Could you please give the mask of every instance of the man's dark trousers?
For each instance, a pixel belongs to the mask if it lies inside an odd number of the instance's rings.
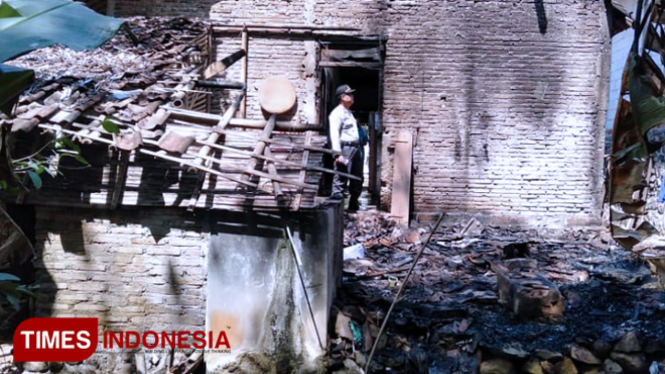
[[[350,197],[348,209],[354,211],[359,209],[359,204],[358,200],[362,192],[363,166],[363,160],[357,145],[344,145],[342,148],[342,154],[347,162],[347,165],[335,162],[335,170],[357,176],[361,180],[349,180],[349,191]],[[346,184],[348,178],[346,177],[335,174],[333,180],[332,196],[343,194]]]

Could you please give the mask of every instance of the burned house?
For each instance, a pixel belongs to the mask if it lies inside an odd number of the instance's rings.
[[[231,352],[207,355],[209,369],[229,362],[226,358],[245,352],[266,350],[313,360],[323,353],[328,312],[340,277],[342,220],[340,204],[331,204],[319,195],[321,174],[333,172],[322,167],[322,157],[332,151],[324,148],[326,136],[317,127],[287,122],[297,111],[280,115],[239,116],[246,102],[250,106],[255,97],[245,98],[245,85],[199,79],[212,61],[210,24],[180,18],[172,19],[131,19],[138,45],[123,33],[99,50],[78,52],[54,46],[19,58],[14,64],[28,65],[37,71],[37,82],[20,98],[13,117],[1,120],[12,128],[13,159],[29,162],[44,149],[64,147],[65,151],[43,160],[43,168],[22,181],[31,188],[11,196],[10,209],[34,244],[36,253],[32,280],[41,286],[35,316],[97,317],[101,331],[151,330],[225,332]],[[282,87],[277,93],[288,96],[290,83],[278,77],[267,85]],[[275,107],[264,101],[264,109],[283,112],[294,107],[292,102],[282,108],[281,95]],[[115,373],[127,369],[112,361],[97,369]],[[270,332],[279,325],[286,334]]]
[[[37,245],[35,272],[45,298],[35,307],[39,316],[97,316],[102,330],[199,329],[228,332],[233,353],[261,353],[237,365],[244,371],[261,372],[277,367],[288,373],[295,361],[315,368],[326,347],[330,306],[341,274],[342,206],[325,200],[331,176],[326,141],[326,117],[335,104],[332,93],[339,84],[347,83],[357,90],[354,113],[369,132],[366,184],[368,203],[403,223],[429,221],[443,211],[448,222],[467,222],[470,215],[490,228],[538,229],[543,235],[587,229],[600,230],[604,195],[603,166],[610,39],[608,13],[604,3],[573,0],[555,2],[531,1],[206,1],[194,2],[109,0],[94,4],[113,16],[187,16],[207,19],[134,19],[130,22],[143,44],[134,47],[123,34],[101,50],[77,54],[55,48],[22,57],[17,63],[37,69],[41,79],[21,100],[12,124],[25,156],[36,150],[42,137],[66,134],[77,140],[86,163],[64,158],[58,175],[14,201],[21,222]],[[261,87],[272,77],[284,78],[293,85],[296,103],[292,110],[272,120],[261,103]],[[129,370],[148,359],[130,351],[122,362],[107,363],[115,370]],[[205,357],[210,370],[227,364],[237,355],[211,354]],[[110,134],[114,126],[121,126],[123,134]],[[473,258],[482,267],[489,263]],[[167,365],[159,360],[151,366]]]
[[[296,85],[301,123],[324,123],[330,106],[329,97],[338,83],[344,82],[357,89],[354,113],[370,130],[372,145],[368,162],[368,188],[377,206],[400,217],[407,208],[414,217],[427,220],[444,210],[449,218],[476,215],[493,224],[543,228],[599,226],[603,194],[603,148],[610,42],[608,11],[604,3],[571,0],[554,2],[474,1],[256,1],[142,2],[117,0],[108,2],[115,15],[189,15],[209,18],[213,23],[214,41],[219,58],[240,47],[243,24],[249,33],[249,58],[248,97],[256,96],[260,80],[275,74],[285,74]],[[407,174],[402,189],[407,192],[393,191],[394,181],[403,178],[395,159],[404,162],[399,144],[409,144],[413,175]],[[240,66],[231,67],[227,76],[240,79]],[[248,113],[257,113],[259,106],[248,107]]]

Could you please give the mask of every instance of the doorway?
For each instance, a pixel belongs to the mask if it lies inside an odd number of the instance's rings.
[[[378,38],[373,40],[351,41],[320,41],[319,71],[321,84],[320,119],[328,134],[328,115],[338,104],[335,97],[335,89],[342,84],[347,84],[356,90],[354,105],[351,109],[359,125],[365,129],[370,141],[364,148],[364,171],[363,194],[367,199],[367,205],[377,205],[380,199],[381,183],[381,146],[383,129],[382,124],[382,109],[383,81],[384,41]],[[324,186],[330,186],[332,182],[332,175],[325,175]],[[326,167],[332,167],[332,157],[324,161]]]

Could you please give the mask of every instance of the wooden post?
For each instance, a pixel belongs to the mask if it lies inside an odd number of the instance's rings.
[[[129,151],[119,150],[120,154],[119,161],[118,170],[115,181],[113,193],[110,206],[110,209],[114,210],[121,204],[124,195],[124,191],[128,167],[130,153]]]
[[[277,197],[283,196],[283,192],[279,183],[273,179],[272,181],[275,194]],[[274,177],[277,177],[277,174],[276,167],[273,161],[266,161],[267,163],[269,173]],[[264,150],[264,156],[268,158],[272,158],[274,157],[269,147],[266,146]]]
[[[223,129],[228,125],[238,108],[239,104],[238,98],[244,99],[245,91],[242,91],[238,97],[226,111],[217,124],[217,127]],[[188,209],[193,210],[197,203],[205,176],[205,173],[199,171],[198,179],[193,192],[192,197],[190,200]],[[208,145],[201,148],[196,159],[192,163],[196,165],[202,165],[204,158],[210,154],[212,147]],[[221,133],[214,132],[208,137],[207,142],[213,144],[217,142],[221,136]]]
[[[270,138],[273,130],[275,126],[276,119],[276,115],[273,114],[268,121],[262,133],[261,138]],[[248,182],[250,177],[249,172],[256,168],[258,158],[252,157],[249,161],[246,170],[248,171],[242,176],[242,180]],[[265,141],[259,140],[256,145],[254,149],[253,155],[263,155],[265,149],[267,144]]]
[[[294,200],[293,207],[295,211],[299,210],[302,198],[302,194],[298,194]],[[303,154],[302,159],[302,163],[303,167],[306,167],[309,161],[309,151],[306,150]],[[306,138],[305,143],[308,147],[311,143],[313,133],[310,131],[306,132]],[[299,178],[299,182],[304,183],[306,176],[307,170],[303,169],[300,173]]]
[[[350,179],[361,181],[362,179],[351,174],[337,171],[311,165],[304,166],[300,163],[290,161],[276,158],[275,156],[268,156],[268,151],[272,154],[268,147],[265,148],[264,155],[259,155],[246,151],[223,145],[208,143],[204,141],[196,141],[198,144],[207,145],[214,149],[217,149],[247,156],[288,166],[292,166],[303,169],[318,171],[325,173],[343,176]],[[157,145],[159,143],[151,140],[144,140],[144,143]],[[200,157],[207,158],[202,156]]]
[[[408,225],[409,219],[410,197],[410,192],[412,168],[412,134],[410,130],[399,130],[393,142],[395,145],[395,151],[393,161],[394,165],[391,206],[391,217],[395,219],[402,224]]]
[[[180,165],[186,166],[218,176],[237,183],[243,184],[251,188],[257,189],[269,193],[271,193],[262,189],[256,184],[242,181],[240,178],[236,178],[225,174],[219,171],[204,166],[198,165],[182,158],[167,155],[165,151],[156,152],[141,148],[137,150],[144,154],[152,156],[176,163]],[[73,135],[77,134],[80,136],[84,137],[109,145],[115,145],[114,141],[103,138],[99,132],[88,134],[78,133],[75,131],[60,128],[55,125],[47,124],[41,124],[37,127],[55,132],[56,130],[66,134]]]
[[[244,27],[242,33],[242,48],[245,52],[245,56],[243,60],[241,75],[241,80],[247,88],[248,80],[248,32],[247,27]],[[246,119],[246,98],[243,98],[240,107],[241,117]]]

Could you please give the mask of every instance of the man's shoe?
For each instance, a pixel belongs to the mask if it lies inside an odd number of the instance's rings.
[[[355,203],[357,204],[350,203],[347,209],[348,212],[353,213],[357,212],[359,209],[359,204]]]

